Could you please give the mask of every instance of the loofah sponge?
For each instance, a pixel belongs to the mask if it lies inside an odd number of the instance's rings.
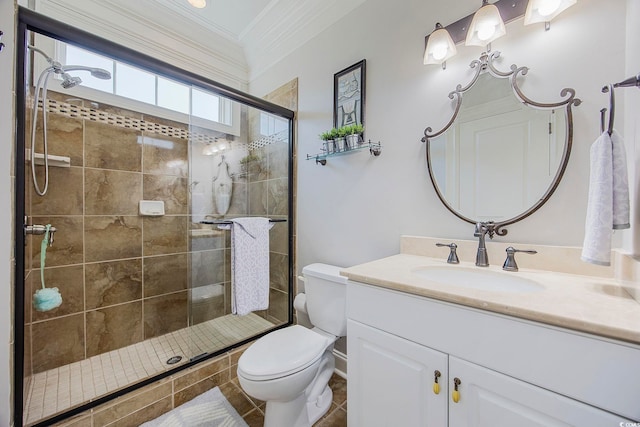
[[[45,288],[44,274],[47,246],[49,245],[49,241],[51,226],[51,224],[47,224],[41,246],[41,256],[40,275],[42,288],[36,291],[33,297],[33,305],[36,310],[42,312],[54,309],[58,307],[62,304],[62,298],[58,288],[57,287],[51,288]]]
[[[33,297],[33,304],[35,309],[42,312],[46,311],[51,310],[58,307],[62,304],[62,298],[60,293],[57,287],[52,288],[48,288],[40,289],[36,291]]]

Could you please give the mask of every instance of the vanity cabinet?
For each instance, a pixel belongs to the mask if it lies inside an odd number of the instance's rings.
[[[347,289],[348,341],[348,392],[349,400],[348,423],[350,427],[400,426],[465,427],[560,426],[619,426],[622,422],[640,421],[640,395],[637,384],[640,379],[640,347],[457,305],[350,281]],[[457,378],[459,397],[457,403],[452,399]],[[433,388],[437,370],[439,390]]]
[[[348,324],[348,390],[349,406],[348,410],[349,426],[447,426],[447,369],[448,363],[446,354],[398,337],[349,319]],[[433,386],[438,372],[439,394],[434,393]]]

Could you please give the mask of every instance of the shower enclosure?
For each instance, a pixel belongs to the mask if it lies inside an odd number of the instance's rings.
[[[15,425],[45,425],[77,413],[214,356],[292,322],[292,204],[293,112],[66,26],[26,10],[21,10],[18,39],[18,133],[16,155],[16,218],[25,218],[24,226],[50,225],[56,230],[52,244],[42,257],[42,235],[26,234],[20,224],[16,226]],[[212,223],[242,216],[266,216],[275,221],[270,236],[270,308],[244,316],[231,315],[231,265],[229,233]],[[57,288],[63,300],[59,307],[44,311],[31,303],[33,294],[43,288]],[[37,83],[44,74],[49,87]]]

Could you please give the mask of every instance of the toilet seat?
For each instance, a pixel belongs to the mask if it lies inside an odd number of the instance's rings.
[[[299,325],[294,325],[289,327],[272,332],[262,337],[252,344],[242,355],[238,363],[238,374],[247,379],[257,381],[265,381],[290,375],[302,370],[318,361],[331,341],[328,337]]]

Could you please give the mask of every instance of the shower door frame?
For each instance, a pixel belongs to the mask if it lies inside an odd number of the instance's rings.
[[[16,119],[15,174],[15,231],[14,320],[14,367],[13,385],[14,427],[23,427],[24,381],[24,320],[25,288],[24,260],[25,232],[25,152],[26,109],[28,74],[27,65],[27,34],[31,31],[65,42],[71,43],[170,78],[201,88],[246,105],[284,118],[289,121],[288,179],[288,211],[287,215],[288,231],[288,316],[287,322],[228,347],[211,353],[117,391],[85,403],[78,407],[38,423],[34,427],[45,426],[68,418],[169,376],[252,341],[270,332],[293,324],[294,260],[294,160],[294,112],[285,108],[177,67],[45,16],[23,7],[19,7],[16,40],[16,102],[15,111]]]

